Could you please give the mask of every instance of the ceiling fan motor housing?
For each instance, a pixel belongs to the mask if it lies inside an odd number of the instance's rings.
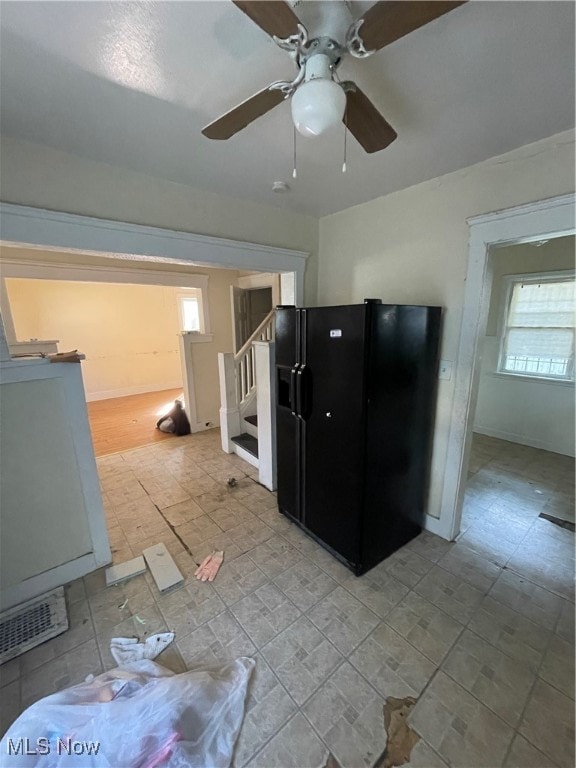
[[[304,64],[305,68],[305,82],[317,79],[332,79],[332,69],[333,65],[329,56],[324,53],[318,53],[310,56],[306,60]]]

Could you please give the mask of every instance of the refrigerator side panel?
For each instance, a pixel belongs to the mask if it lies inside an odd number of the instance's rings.
[[[340,307],[314,308],[305,311],[305,323],[303,364],[301,368],[302,388],[301,406],[305,422],[304,459],[304,498],[303,523],[306,528],[353,567],[358,564],[363,483],[364,423],[364,368],[366,307],[362,305]]]
[[[293,415],[294,401],[294,371],[299,361],[298,312],[294,307],[276,310],[275,352],[276,356],[276,428],[277,468],[277,493],[279,510],[296,520],[300,519],[300,450],[301,432],[299,420]]]
[[[366,453],[366,478],[362,544],[362,558],[364,569],[372,567],[418,534],[424,525],[435,405],[441,314],[440,307],[396,306],[383,305],[374,309],[368,368],[368,399]]]

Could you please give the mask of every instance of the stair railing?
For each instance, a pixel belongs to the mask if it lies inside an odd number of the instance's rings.
[[[236,376],[236,390],[238,407],[241,407],[252,395],[256,387],[256,367],[255,354],[253,344],[254,341],[272,341],[274,336],[275,313],[273,309],[259,325],[234,356],[234,361]]]

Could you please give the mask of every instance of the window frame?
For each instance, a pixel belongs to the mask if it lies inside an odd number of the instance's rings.
[[[204,312],[203,292],[202,288],[188,287],[190,288],[183,288],[178,292],[176,297],[178,308],[180,329],[182,334],[186,334],[191,333],[197,335],[206,335],[206,318]],[[199,329],[196,331],[186,331],[184,328],[184,301],[188,299],[195,299],[198,307]]]
[[[557,376],[539,373],[509,371],[504,368],[506,353],[508,327],[508,321],[514,288],[519,283],[533,283],[574,281],[576,277],[576,270],[558,270],[544,272],[504,275],[503,279],[505,288],[503,301],[500,309],[498,336],[499,340],[499,349],[496,370],[496,374],[503,377],[527,381],[532,381],[562,385],[575,385],[575,361],[574,350],[569,363],[568,376]],[[576,326],[573,332],[576,338]]]

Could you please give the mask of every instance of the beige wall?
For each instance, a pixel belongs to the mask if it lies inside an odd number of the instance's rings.
[[[568,455],[575,456],[575,414],[574,385],[563,382],[549,382],[496,375],[500,343],[499,326],[506,299],[506,275],[574,269],[575,243],[574,236],[553,239],[539,247],[526,244],[495,249],[490,258],[493,278],[486,335],[483,341],[483,350],[478,399],[474,422],[474,431]]]
[[[181,372],[178,334],[180,329],[175,299],[178,288],[153,286],[96,284],[47,280],[27,280],[6,278],[18,339],[23,341],[31,337],[60,339],[59,350],[78,348],[88,356],[82,364],[88,399],[126,394],[138,387],[143,391],[181,386]],[[119,262],[103,257],[2,246],[0,250],[0,259],[29,263],[57,264],[72,267],[97,267],[109,270],[119,266],[124,274],[131,269],[150,271],[150,282],[154,281],[154,272],[202,275],[208,275],[208,301],[213,342],[194,344],[195,382],[198,420],[219,424],[219,393],[217,353],[233,351],[230,286],[237,281],[237,271],[131,261]],[[92,313],[101,315],[98,322],[93,321]],[[86,312],[87,301],[93,311]],[[102,323],[107,333],[101,334]]]
[[[92,400],[178,387],[182,384],[178,336],[180,328],[177,301],[178,289],[172,287],[68,282],[51,280],[7,279],[7,290],[18,340],[36,339],[59,339],[59,351],[78,349],[87,356],[82,365],[87,399]]]
[[[127,169],[93,161],[43,146],[2,136],[0,143],[0,159],[2,170],[0,185],[0,199],[6,202],[71,213],[172,229],[311,252],[306,269],[306,302],[315,303],[317,289],[317,266],[318,224],[317,219],[274,207],[203,191],[131,171]]]
[[[321,305],[358,302],[367,297],[381,297],[385,302],[439,305],[444,308],[442,358],[456,361],[468,257],[468,229],[466,218],[574,191],[574,133],[566,132],[507,154],[321,219],[318,282],[318,298]],[[453,376],[450,381],[439,381],[438,400],[429,508],[430,515],[439,516],[454,384]]]

